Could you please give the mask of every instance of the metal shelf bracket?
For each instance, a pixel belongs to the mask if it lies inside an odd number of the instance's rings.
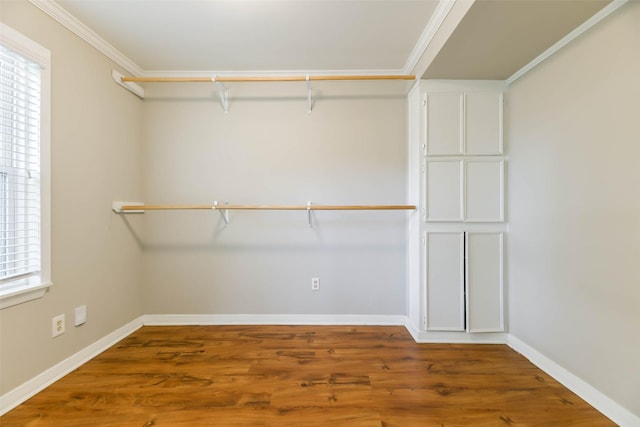
[[[218,76],[214,76],[211,78],[212,82],[216,83],[218,87],[218,93],[223,109],[225,113],[228,113],[228,88],[222,83],[218,81],[216,81],[217,77]]]

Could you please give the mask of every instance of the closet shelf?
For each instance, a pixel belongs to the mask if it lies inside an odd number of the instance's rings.
[[[229,221],[228,211],[233,210],[284,210],[307,211],[309,227],[312,223],[311,211],[337,211],[388,210],[416,210],[416,205],[315,205],[309,202],[305,205],[251,205],[229,204],[220,204],[216,201],[211,205],[144,205],[143,203],[125,202],[113,202],[112,208],[114,212],[122,214],[125,213],[143,213],[147,211],[174,210],[217,210],[221,215],[227,225]]]
[[[303,205],[251,205],[229,204],[195,205],[147,205],[122,202],[114,202],[114,211],[118,213],[147,211],[156,210],[416,210],[416,205],[315,205],[311,204]]]
[[[384,74],[376,75],[313,75],[308,74],[304,75],[274,76],[217,76],[217,75],[201,77],[127,77],[121,74],[117,70],[112,70],[112,77],[117,84],[132,92],[137,96],[144,99],[144,89],[136,83],[215,83],[218,87],[218,95],[224,111],[227,114],[229,107],[229,97],[228,90],[224,83],[261,82],[306,82],[307,88],[307,96],[308,112],[311,113],[312,109],[312,95],[311,82],[316,81],[355,81],[359,80],[363,81],[384,80],[416,80],[416,75],[388,75]]]
[[[291,82],[298,81],[302,82],[307,81],[338,81],[377,80],[416,80],[416,75],[314,75],[300,75],[298,76],[230,76],[226,77],[222,76],[196,77],[121,77],[121,82],[133,82],[140,83],[144,82],[165,83],[183,83],[187,82],[196,83],[209,83],[213,82],[228,83],[255,82]]]

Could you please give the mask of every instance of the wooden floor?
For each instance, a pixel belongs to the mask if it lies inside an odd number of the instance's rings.
[[[230,426],[320,426],[391,427],[472,425],[487,426],[609,426],[613,423],[506,345],[464,345],[416,344],[403,327],[249,326],[144,327],[7,414],[0,418],[0,426]]]

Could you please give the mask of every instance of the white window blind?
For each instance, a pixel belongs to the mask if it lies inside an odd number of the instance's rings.
[[[40,149],[41,67],[24,56],[0,45],[0,142],[1,146],[0,159],[0,286],[16,279],[40,274],[41,265],[40,222]]]

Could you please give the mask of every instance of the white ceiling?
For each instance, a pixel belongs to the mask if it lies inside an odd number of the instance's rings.
[[[31,0],[34,4],[61,7],[118,51],[146,75],[174,73],[261,73],[290,71],[395,74],[417,73],[432,78],[505,79],[601,9],[612,0],[458,0],[56,0]],[[447,24],[452,28],[439,45],[433,41]],[[433,50],[425,67],[416,67],[418,61],[429,49]]]
[[[378,0],[374,1],[348,0],[212,0],[205,1],[181,0],[148,1],[132,0],[57,0],[60,5],[145,70],[202,70],[242,71],[251,70],[270,71],[293,70],[402,70],[437,4],[437,0]]]

